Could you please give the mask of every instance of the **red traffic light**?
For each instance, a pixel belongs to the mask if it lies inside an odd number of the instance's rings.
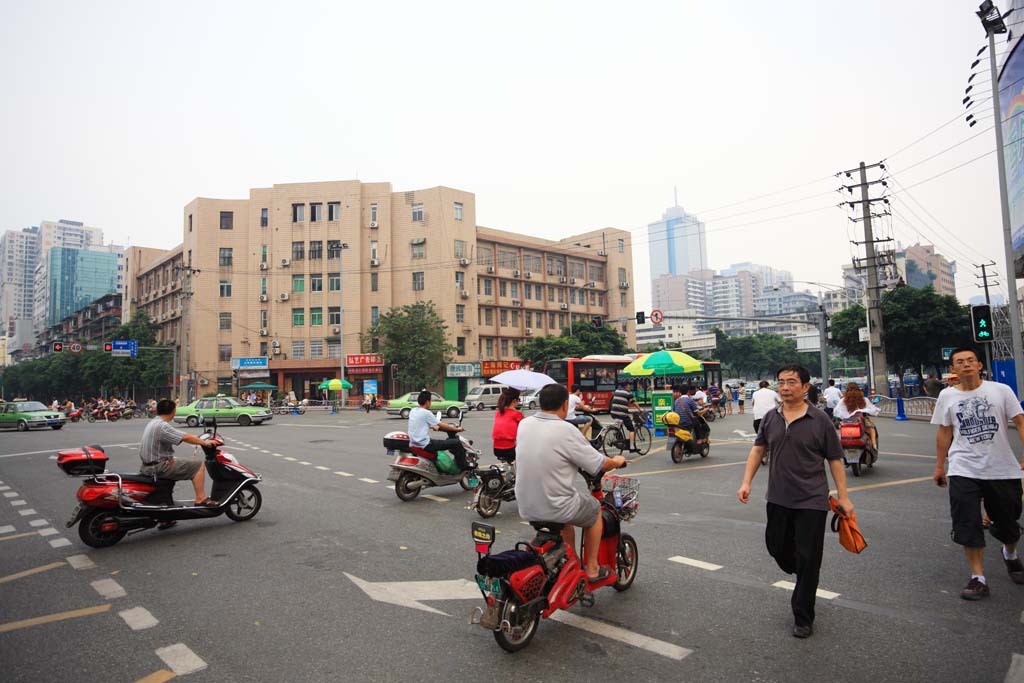
[[[55,342],[52,344],[52,348],[53,352],[63,352],[64,348],[63,343],[59,342]]]
[[[108,342],[104,344],[104,352],[112,352],[112,343]]]

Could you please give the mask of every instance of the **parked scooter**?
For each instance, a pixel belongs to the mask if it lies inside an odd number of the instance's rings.
[[[106,472],[108,458],[102,447],[95,445],[58,452],[57,464],[67,475],[84,478],[77,492],[78,505],[66,525],[69,529],[77,523],[80,538],[87,545],[98,548],[114,545],[128,533],[140,531],[178,520],[210,518],[225,514],[234,521],[248,521],[260,511],[262,497],[256,485],[262,480],[261,475],[238,463],[235,457],[222,450],[223,439],[217,435],[216,421],[212,420],[211,430],[199,437],[215,444],[204,448],[206,470],[212,482],[211,498],[220,502],[217,506],[195,505],[193,501],[175,501],[172,496],[175,480],[155,479],[152,475]]]
[[[668,430],[668,449],[673,463],[681,463],[684,459],[697,454],[702,458],[708,457],[710,450],[710,444],[709,439],[698,439],[694,430],[689,430],[679,426],[679,415],[674,412],[668,412],[661,417]],[[710,429],[705,422],[702,426],[705,433],[710,434]],[[704,421],[703,415],[698,414],[694,418],[699,421]]]
[[[591,476],[584,474],[591,492],[600,502],[604,527],[599,550],[599,564],[611,571],[607,579],[591,584],[585,573],[586,556],[581,537],[579,553],[564,544],[561,534],[564,524],[548,522],[531,522],[538,534],[528,543],[516,543],[516,549],[492,555],[490,549],[495,539],[495,527],[479,522],[472,523],[472,534],[478,556],[476,580],[487,605],[474,609],[469,621],[493,632],[497,642],[506,651],[515,652],[526,647],[535,635],[541,618],[548,618],[558,610],[566,610],[578,601],[585,606],[594,605],[594,589],[610,586],[621,592],[627,590],[635,580],[638,567],[638,546],[633,536],[621,532],[621,522],[631,520],[638,512],[638,484],[635,478],[611,476]]]
[[[850,467],[854,476],[859,477],[863,467],[872,468],[878,457],[877,443],[874,448],[868,446],[867,429],[858,412],[851,417],[841,421],[838,426],[844,459],[844,464]]]
[[[394,481],[396,495],[402,500],[407,502],[415,499],[423,488],[452,485],[457,483],[465,490],[475,489],[480,483],[475,471],[459,472],[452,457],[443,451],[435,453],[410,445],[407,432],[395,431],[384,435],[383,443],[388,455],[395,455],[387,481]],[[481,454],[480,450],[473,447],[473,441],[467,438],[461,432],[445,431],[449,438],[459,438],[466,451],[467,461],[472,465],[476,465]],[[462,424],[464,413],[460,412],[458,426]]]

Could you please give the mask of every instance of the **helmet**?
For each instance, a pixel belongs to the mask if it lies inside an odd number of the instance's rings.
[[[679,424],[680,418],[678,414],[670,411],[662,415],[662,422],[666,425],[671,426],[675,426]]]

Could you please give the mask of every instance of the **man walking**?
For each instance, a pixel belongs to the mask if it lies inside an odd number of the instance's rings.
[[[1012,582],[1024,585],[1024,565],[1018,555],[1016,545],[1021,533],[1019,522],[1022,512],[1022,477],[1024,458],[1018,463],[1007,438],[1007,422],[1012,419],[1019,434],[1024,433],[1024,414],[1012,390],[1004,384],[980,380],[981,364],[974,349],[960,348],[951,353],[951,361],[959,379],[959,386],[951,386],[942,391],[937,399],[931,423],[938,426],[936,467],[933,477],[938,486],[949,488],[953,541],[962,546],[972,575],[959,595],[966,600],[978,600],[989,596],[990,592],[983,568],[985,540],[981,504],[992,522],[988,528],[993,537],[1002,542],[1002,557]],[[948,472],[943,468],[948,459]]]
[[[826,461],[834,479],[841,509],[853,512],[853,504],[848,497],[842,448],[835,428],[825,413],[807,402],[804,397],[810,382],[810,372],[800,365],[786,365],[777,374],[783,405],[766,413],[754,444],[748,456],[743,483],[736,494],[742,503],[748,503],[752,481],[767,449],[770,457],[765,539],[768,551],[785,573],[796,573],[796,584],[791,601],[794,618],[793,636],[807,639],[813,632],[816,593],[819,577],[827,515],[829,510]]]
[[[944,387],[934,374],[930,374],[924,384],[925,395],[936,399]]]
[[[759,384],[759,389],[754,392],[752,396],[752,408],[754,417],[753,424],[753,430],[757,433],[763,418],[770,411],[776,408],[780,400],[779,394],[769,388],[769,382],[763,379]]]

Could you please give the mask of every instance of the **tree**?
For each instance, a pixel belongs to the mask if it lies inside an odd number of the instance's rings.
[[[581,324],[573,327],[573,339],[581,346],[581,356],[597,354],[608,355],[621,355],[627,352],[625,341],[613,326],[604,325],[597,327],[586,324]],[[566,336],[568,330],[563,330],[562,337]]]
[[[391,309],[367,330],[366,336],[378,341],[380,352],[387,364],[397,364],[398,368],[396,375],[397,380],[407,386],[422,388],[437,383],[443,375],[445,365],[455,349],[447,343],[446,331],[447,327],[435,308],[432,301],[426,301]]]
[[[798,352],[795,340],[785,338],[779,335],[764,333],[740,337],[730,337],[716,329],[717,345],[717,355],[723,364],[739,374],[759,376],[772,376],[780,366],[792,363],[802,363],[812,370],[819,369],[820,363],[809,359],[810,354],[802,354]]]
[[[517,356],[525,363],[529,363],[533,368],[542,369],[546,361],[563,358],[573,358],[583,356],[582,347],[577,339],[565,336],[546,336],[542,337],[535,337],[519,345],[517,351]]]
[[[865,309],[860,303],[849,307],[831,316],[831,323],[832,345],[839,349],[847,356],[853,358],[864,358],[867,351],[866,343],[859,340],[859,328],[866,326],[866,314]]]

